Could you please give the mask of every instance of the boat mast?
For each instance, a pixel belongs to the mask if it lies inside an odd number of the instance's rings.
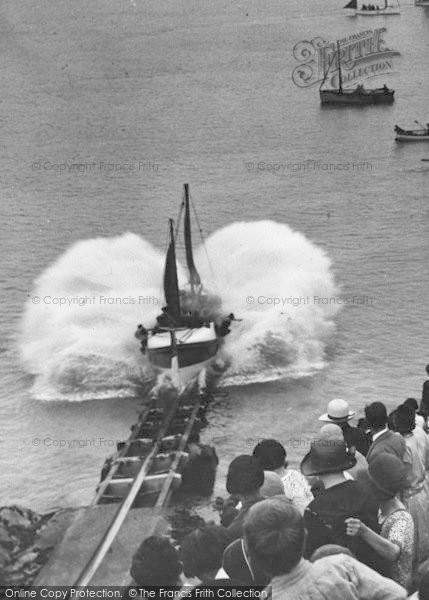
[[[184,217],[184,232],[186,255],[186,259],[189,272],[189,280],[191,288],[191,292],[194,297],[195,294],[195,289],[201,285],[201,280],[193,260],[192,240],[191,233],[190,212],[189,189],[189,185],[185,182],[184,187],[185,219]]]
[[[337,42],[337,59],[338,63],[339,83],[339,93],[341,94],[343,93],[342,82],[341,60],[340,57],[340,45],[338,40]]]

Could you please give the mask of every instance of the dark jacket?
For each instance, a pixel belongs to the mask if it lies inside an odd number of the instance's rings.
[[[397,457],[403,462],[406,449],[406,445],[404,439],[400,434],[392,432],[391,430],[388,430],[383,433],[371,444],[366,457],[369,464],[373,461],[375,457],[383,453],[392,454]]]
[[[420,408],[421,413],[425,416],[429,416],[429,379],[424,382],[422,392],[422,397],[421,401]]]
[[[378,522],[378,504],[368,488],[360,482],[349,480],[331,487],[321,492],[308,506],[304,513],[304,521],[308,534],[306,542],[305,555],[308,559],[318,547],[328,544],[335,544],[346,547],[350,550],[357,559],[382,573],[386,571],[386,566],[371,547],[358,536],[347,536],[345,520],[351,517],[358,518],[369,527],[378,533],[380,529]]]
[[[197,452],[193,452],[189,455],[188,459],[183,468],[181,473],[182,481],[180,491],[184,494],[208,496],[212,493],[215,481],[217,465],[219,461],[216,452],[214,448],[208,445],[200,444]]]
[[[222,515],[221,523],[225,528],[226,526],[229,533],[231,542],[237,539],[242,537],[243,533],[243,528],[244,520],[250,508],[255,504],[260,501],[265,499],[264,495],[259,497],[260,498],[253,499],[243,503],[242,508],[238,511],[234,509],[226,514]]]
[[[371,443],[371,439],[370,435],[366,433],[363,429],[355,427],[350,426],[349,423],[341,423],[340,426],[343,432],[343,436],[346,443],[348,449],[353,447],[364,456],[366,456]]]

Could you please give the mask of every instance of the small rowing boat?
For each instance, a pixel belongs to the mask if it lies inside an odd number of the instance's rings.
[[[412,130],[407,130],[403,129],[397,125],[395,125],[394,130],[396,133],[395,141],[410,142],[429,141],[429,122],[425,128],[416,121],[414,121],[420,125],[420,129]]]

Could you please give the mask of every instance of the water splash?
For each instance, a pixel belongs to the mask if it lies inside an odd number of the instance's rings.
[[[331,261],[324,252],[301,234],[292,230],[289,226],[271,221],[235,223],[213,234],[206,242],[207,253],[200,249],[196,257],[203,280],[207,282],[221,295],[224,307],[243,320],[239,323],[233,323],[232,332],[226,339],[225,349],[230,356],[230,364],[224,380],[228,384],[240,384],[265,381],[286,377],[296,378],[309,375],[326,365],[325,347],[335,328],[334,317],[340,308],[339,304],[331,302],[338,293],[331,270]]]
[[[23,318],[20,345],[21,353],[26,369],[35,376],[32,392],[39,399],[84,400],[94,398],[133,395],[142,383],[153,375],[147,360],[140,354],[138,341],[133,337],[137,324],[153,322],[160,309],[162,301],[161,286],[164,256],[137,235],[128,233],[116,238],[100,238],[78,242],[69,249],[37,279]],[[35,304],[34,297],[41,300]]]
[[[42,399],[86,400],[93,398],[136,395],[143,382],[155,376],[133,336],[137,323],[153,324],[163,302],[162,285],[164,255],[149,243],[135,234],[128,233],[115,238],[100,238],[78,242],[69,249],[37,279],[23,318],[20,342],[21,355],[26,369],[34,375],[33,396]],[[339,306],[314,303],[313,296],[332,297],[337,292],[330,268],[330,261],[323,251],[286,225],[269,221],[233,224],[213,234],[206,242],[210,265],[203,247],[196,251],[196,263],[207,288],[221,296],[226,313],[232,312],[243,321],[233,323],[231,334],[224,339],[228,368],[224,376],[224,383],[246,383],[284,377],[301,377],[324,367],[325,361],[325,345],[334,330],[334,316]],[[295,306],[286,299],[301,298],[312,300]],[[280,298],[280,304],[269,303],[274,298]],[[182,269],[178,279],[186,280]],[[60,298],[67,299],[60,306]],[[40,302],[34,303],[36,295]]]

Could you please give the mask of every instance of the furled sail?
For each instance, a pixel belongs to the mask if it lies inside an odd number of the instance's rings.
[[[186,259],[189,272],[189,280],[192,287],[201,285],[201,280],[198,272],[195,266],[193,258],[192,244],[191,233],[190,214],[189,199],[189,188],[188,184],[184,184],[185,198],[185,208],[184,229],[184,233],[186,253]]]
[[[170,244],[167,252],[164,275],[164,291],[166,303],[166,310],[168,314],[173,317],[178,317],[180,314],[180,305],[176,258],[173,225],[173,221],[170,219]]]
[[[350,2],[346,5],[343,7],[346,9],[357,9],[357,0],[350,0]]]

